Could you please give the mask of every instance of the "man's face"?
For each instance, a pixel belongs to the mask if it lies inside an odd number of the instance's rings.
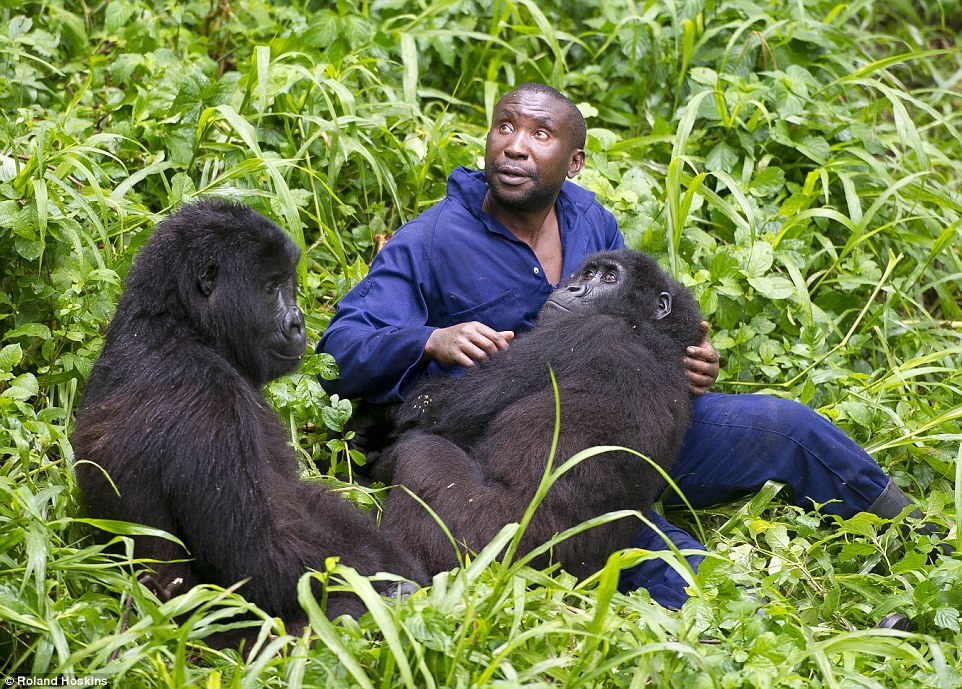
[[[502,208],[530,212],[542,210],[553,204],[565,179],[576,175],[584,164],[584,152],[572,145],[573,117],[562,104],[548,94],[515,91],[503,98],[496,108],[486,140],[485,161],[485,175],[491,197]]]

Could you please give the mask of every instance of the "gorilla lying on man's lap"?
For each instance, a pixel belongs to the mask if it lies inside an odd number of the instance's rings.
[[[555,423],[555,401],[548,368],[557,378],[561,412],[560,431],[555,467],[582,449],[611,444],[639,451],[667,470],[677,453],[690,416],[690,389],[683,363],[686,347],[702,342],[701,315],[692,295],[645,254],[624,250],[594,254],[568,282],[553,293],[541,311],[538,328],[517,338],[508,349],[460,378],[435,378],[425,381],[396,413],[395,420],[403,432],[392,451],[393,479],[420,497],[441,517],[459,543],[476,553],[506,524],[520,520],[544,473]],[[648,510],[661,492],[664,480],[645,460],[625,452],[610,452],[585,460],[555,483],[537,510],[522,541],[523,552],[545,542],[556,533],[615,509]],[[427,511],[401,489],[391,490],[381,525],[406,549],[420,558],[430,573],[452,568],[458,563],[450,543]],[[613,551],[629,546],[640,524],[623,518],[570,539],[554,548],[554,558],[579,578],[598,570]]]
[[[95,517],[129,521],[158,527],[182,539],[190,554],[164,538],[142,538],[135,543],[138,557],[193,561],[158,565],[154,580],[160,590],[183,590],[202,582],[228,586],[249,577],[239,592],[269,613],[296,619],[304,615],[297,602],[296,581],[309,569],[324,570],[326,557],[336,556],[365,576],[384,570],[424,582],[424,570],[399,545],[379,532],[374,521],[336,494],[300,480],[298,464],[284,428],[260,391],[262,385],[296,368],[306,348],[303,316],[295,301],[295,270],[301,252],[279,227],[251,209],[219,200],[187,205],[159,225],[133,266],[103,349],[86,385],[73,436],[78,481],[88,510]],[[364,609],[358,598],[331,595],[327,614],[360,614]]]

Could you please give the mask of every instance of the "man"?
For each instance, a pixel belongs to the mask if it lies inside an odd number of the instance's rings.
[[[533,327],[537,312],[563,276],[571,274],[589,253],[624,246],[614,216],[600,206],[592,194],[569,181],[584,167],[585,121],[576,107],[558,91],[540,84],[525,84],[504,96],[496,105],[486,143],[484,173],[457,168],[449,178],[446,198],[400,229],[373,261],[369,274],[342,301],[317,349],[333,355],[340,368],[341,380],[324,382],[328,391],[379,405],[401,402],[423,376],[448,373],[482,363],[508,348],[515,333]],[[822,510],[847,517],[864,510],[891,519],[911,501],[859,446],[833,425],[801,404],[765,396],[708,393],[718,375],[718,356],[706,339],[700,347],[690,348],[685,363],[693,396],[693,421],[671,475],[694,506],[708,506],[752,492],[771,479],[788,484],[795,504],[827,503]],[[652,560],[626,572],[622,581],[627,588],[643,586],[664,606],[679,607],[687,597],[681,577],[661,560]],[[654,523],[680,548],[705,549],[689,535],[653,514]],[[647,527],[638,535],[638,548],[664,549],[663,540]],[[702,557],[688,558],[696,569]]]

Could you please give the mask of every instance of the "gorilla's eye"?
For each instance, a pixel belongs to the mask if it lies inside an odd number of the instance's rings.
[[[593,278],[595,274],[595,271],[589,268],[590,269],[585,269],[584,273],[583,274],[583,279],[588,280],[594,279]]]
[[[617,274],[613,271],[608,271],[603,275],[602,280],[603,282],[611,284],[617,282]]]

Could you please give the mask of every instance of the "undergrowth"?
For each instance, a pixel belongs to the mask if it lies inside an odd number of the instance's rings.
[[[934,538],[865,514],[844,521],[788,505],[775,484],[742,501],[693,514],[673,509],[672,521],[704,529],[710,554],[691,584],[692,598],[681,611],[665,611],[640,591],[625,596],[615,590],[619,568],[659,555],[685,567],[678,553],[619,552],[589,581],[492,559],[515,527],[464,568],[397,604],[372,596],[369,583],[344,569],[322,574],[369,597],[373,613],[359,620],[328,624],[304,579],[301,597],[314,632],[297,638],[261,614],[261,641],[244,653],[210,651],[200,641],[248,604],[237,594],[203,586],[162,604],[137,579],[148,565],[95,545],[79,504],[68,439],[73,413],[130,263],[154,223],[186,200],[210,194],[241,200],[277,219],[305,251],[299,277],[312,341],[322,332],[340,296],[362,277],[375,250],[398,226],[443,196],[446,174],[458,164],[476,166],[496,97],[521,81],[540,80],[562,89],[583,109],[589,128],[587,166],[578,179],[614,211],[630,246],[653,253],[694,291],[713,328],[710,338],[724,360],[717,390],[774,394],[800,400],[834,421],[865,447],[957,548],[962,507],[962,61],[960,0],[935,3],[717,0],[537,2],[532,0],[302,3],[243,1],[169,3],[8,0],[0,6],[0,498],[0,673],[105,677],[111,686],[253,686],[958,687],[962,681],[962,558],[936,555]],[[334,375],[332,361],[311,355],[300,372],[268,388],[311,475],[314,459],[344,467],[364,459],[351,446],[350,401],[326,398],[314,375]],[[912,619],[912,633],[874,628],[891,611]],[[358,502],[377,508],[378,492],[349,487]]]

